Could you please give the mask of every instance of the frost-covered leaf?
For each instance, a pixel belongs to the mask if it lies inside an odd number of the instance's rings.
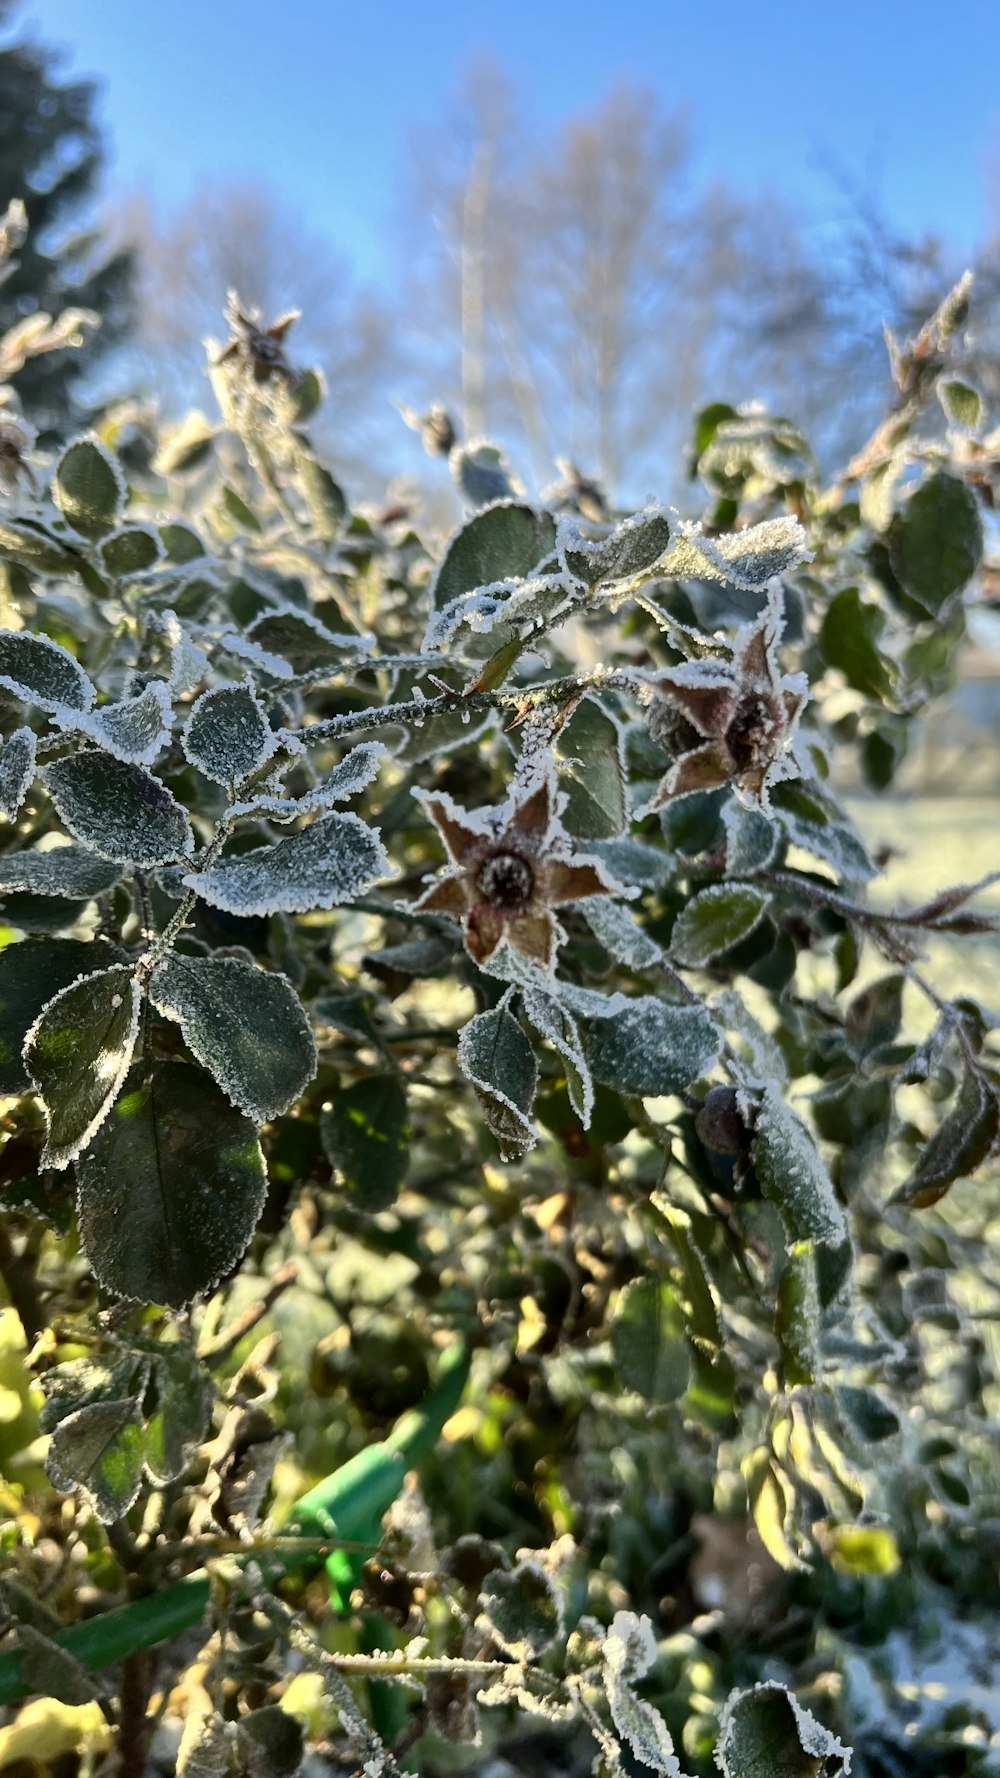
[[[956,1180],[967,1177],[981,1165],[997,1141],[1000,1130],[1000,1097],[997,1086],[977,1070],[967,1069],[955,1104],[926,1145],[909,1177],[896,1195],[896,1201],[918,1208],[927,1207],[942,1198]]]
[[[745,877],[765,868],[772,862],[782,833],[775,822],[757,810],[748,808],[733,798],[724,805],[721,817],[726,836],[726,877]]]
[[[217,1711],[202,1713],[192,1709],[186,1713],[177,1752],[176,1769],[177,1778],[229,1778],[233,1768],[233,1745],[230,1726]]]
[[[349,752],[317,787],[297,797],[287,798],[263,794],[233,805],[231,813],[240,816],[265,815],[272,821],[290,821],[301,816],[326,810],[357,795],[376,779],[386,752],[385,745],[379,741],[359,744]]]
[[[46,1459],[47,1472],[54,1486],[65,1493],[84,1492],[100,1522],[108,1525],[122,1518],[139,1495],[143,1472],[144,1442],[138,1397],[128,1397],[118,1401],[94,1402],[63,1418],[52,1435]]]
[[[0,1095],[25,1092],[31,1084],[22,1056],[27,1032],[48,1002],[79,978],[106,969],[121,960],[122,952],[105,940],[84,941],[75,939],[42,937],[28,939],[0,950]]]
[[[151,1073],[128,1083],[107,1121],[77,1165],[79,1223],[82,1242],[99,1283],[114,1294],[178,1308],[211,1289],[240,1259],[253,1233],[266,1197],[266,1176],[255,1124],[234,1109],[206,1072],[183,1062],[156,1062]]]
[[[626,837],[592,842],[587,851],[602,862],[610,875],[623,884],[653,889],[665,887],[674,873],[675,863],[666,852]]]
[[[82,562],[78,544],[69,542],[54,531],[37,521],[15,519],[4,516],[0,518],[0,558],[5,558],[33,573],[44,574],[74,574],[80,571]]]
[[[50,712],[64,708],[88,711],[94,703],[95,691],[90,679],[68,651],[45,636],[23,631],[0,630],[0,685],[22,700]]]
[[[505,581],[526,577],[552,552],[555,542],[555,524],[550,515],[517,501],[505,500],[485,508],[451,537],[431,585],[430,594],[432,606],[438,611],[464,594]]]
[[[296,473],[308,506],[311,519],[319,537],[327,541],[338,537],[349,515],[348,504],[342,488],[325,465],[310,455],[304,453],[299,456],[296,466]]]
[[[884,612],[873,602],[864,600],[858,587],[848,587],[837,593],[830,603],[820,628],[819,645],[828,664],[842,672],[848,684],[865,695],[880,699],[891,697],[895,678],[894,666],[877,646],[887,621]]]
[[[46,1117],[47,1139],[40,1164],[60,1170],[81,1153],[105,1120],[121,1088],[131,1060],[138,1028],[140,991],[136,973],[130,965],[118,964],[85,976],[59,991],[44,1007],[26,1034],[23,1049],[24,1066],[42,1099]]]
[[[172,718],[170,694],[166,682],[154,679],[137,695],[89,712],[58,712],[55,716],[56,725],[64,730],[85,734],[99,746],[120,761],[142,765],[150,765],[169,740]]]
[[[671,526],[666,512],[657,507],[649,507],[620,523],[608,538],[597,541],[588,541],[571,522],[565,521],[561,540],[566,566],[573,575],[590,588],[620,585],[651,569],[666,551],[671,538]]]
[[[706,1010],[699,1007],[669,1005],[650,996],[620,1002],[620,996],[609,1002],[607,1015],[595,1018],[586,1044],[594,1078],[622,1093],[651,1097],[680,1091],[711,1069],[720,1052],[721,1038]]]
[[[966,431],[976,432],[981,422],[984,408],[983,400],[979,390],[969,383],[957,378],[941,378],[936,385],[936,392],[950,422]]]
[[[34,777],[36,754],[36,736],[30,728],[22,727],[15,730],[0,746],[0,811],[9,820],[14,820],[25,798]]]
[[[120,865],[91,851],[84,846],[70,843],[64,846],[25,850],[0,857],[0,891],[11,890],[72,900],[85,900],[103,894],[119,882],[123,873]]]
[[[211,421],[198,409],[191,409],[182,421],[165,434],[151,466],[157,475],[167,476],[186,473],[203,463],[211,450],[214,439],[221,427]]]
[[[584,697],[557,738],[555,753],[559,766],[561,787],[568,793],[562,820],[566,830],[577,838],[606,840],[621,833],[627,820],[623,739],[620,724],[594,698]]]
[[[308,612],[290,607],[261,614],[247,628],[247,635],[257,646],[287,662],[295,673],[310,672],[342,662],[345,655],[352,656],[367,652],[370,646],[369,639],[354,635],[331,632],[321,621]]]
[[[405,1086],[399,1074],[387,1073],[366,1077],[335,1093],[332,1105],[321,1114],[320,1133],[325,1153],[352,1200],[365,1212],[375,1213],[393,1204],[408,1170],[411,1142]]]
[[[294,1778],[301,1766],[304,1752],[304,1726],[297,1718],[277,1705],[263,1705],[240,1717],[236,1725],[235,1740],[241,1772],[245,1772],[246,1778]]]
[[[205,1437],[216,1392],[210,1376],[190,1348],[180,1343],[169,1345],[160,1340],[147,1345],[139,1341],[139,1349],[148,1352],[152,1387],[143,1405],[145,1418],[144,1463],[146,1472],[155,1485],[163,1485],[181,1476],[188,1465],[192,1451]]]
[[[611,1343],[617,1369],[624,1385],[654,1403],[676,1400],[684,1393],[688,1383],[690,1363],[683,1312],[671,1286],[654,1278],[640,1278],[627,1285],[620,1294],[611,1324]]]
[[[182,881],[209,904],[237,915],[260,915],[278,912],[303,912],[332,908],[358,895],[372,883],[391,874],[391,866],[376,833],[353,814],[331,813],[316,820],[309,828],[274,844],[224,859],[206,872],[187,874]]]
[[[814,1718],[782,1684],[768,1680],[753,1689],[731,1693],[722,1714],[716,1758],[724,1778],[844,1778],[850,1771],[852,1752]]]
[[[98,538],[119,523],[125,505],[126,487],[118,461],[96,437],[90,435],[73,441],[66,447],[57,461],[53,482],[53,498],[73,529],[87,538]]]
[[[455,446],[450,454],[449,465],[453,477],[467,503],[475,508],[500,500],[510,499],[519,491],[515,487],[507,459],[500,448],[487,439]]]
[[[270,758],[276,750],[276,740],[249,678],[242,683],[224,686],[205,692],[196,700],[183,733],[183,747],[187,759],[208,777],[231,790]]]
[[[160,614],[161,629],[170,651],[170,663],[168,685],[170,693],[174,696],[182,696],[196,687],[204,676],[208,666],[207,656],[194,640],[190,632],[174,611],[168,608]]]
[[[99,547],[99,553],[102,569],[112,579],[126,578],[154,567],[164,556],[164,545],[159,532],[150,525],[124,525],[103,539]]]
[[[792,1243],[778,1286],[775,1316],[775,1329],[781,1349],[786,1384],[792,1387],[815,1382],[820,1368],[820,1306],[817,1281],[815,1244],[809,1240]]]
[[[593,1105],[593,1086],[589,1068],[576,1023],[567,1009],[554,995],[536,987],[525,987],[523,997],[525,1014],[540,1036],[554,1047],[565,1063],[567,1088],[570,1102],[583,1127],[589,1129]],[[589,908],[591,902],[580,904]]]
[[[874,1390],[870,1388],[840,1384],[835,1391],[838,1406],[855,1436],[865,1444],[881,1442],[899,1433],[901,1423],[898,1413]]]
[[[977,498],[963,481],[942,472],[930,477],[911,494],[903,510],[894,519],[887,539],[892,570],[907,594],[930,616],[938,617],[945,605],[967,585],[978,567],[983,551],[983,528]]]
[[[802,526],[792,517],[783,517],[765,521],[736,533],[710,538],[702,534],[700,527],[685,524],[681,527],[661,565],[663,576],[705,578],[727,582],[745,590],[764,591],[772,580],[788,572],[808,557],[808,540]]]
[[[825,789],[813,779],[775,784],[771,792],[772,805],[790,841],[830,865],[841,878],[848,882],[864,882],[879,874],[855,826]]]
[[[768,1080],[783,1084],[787,1077],[787,1067],[783,1053],[778,1042],[749,1011],[741,997],[735,990],[727,990],[715,1001],[715,1009],[728,1031],[735,1034],[743,1043],[746,1061],[757,1083],[762,1087]]]
[[[314,1037],[298,997],[286,978],[231,957],[191,957],[174,953],[157,966],[150,977],[149,994],[156,1009],[179,1024],[189,1051],[209,1070],[232,1103],[258,1123],[267,1122],[289,1109],[316,1074],[317,1059]]]
[[[617,1611],[605,1638],[603,1653],[603,1676],[613,1723],[622,1743],[628,1747],[642,1765],[666,1778],[683,1778],[668,1729],[659,1711],[651,1704],[637,1695],[634,1686],[651,1668],[657,1656],[650,1618],[626,1611]]]
[[[638,924],[632,911],[625,904],[602,897],[591,897],[575,905],[576,910],[583,918],[610,956],[630,969],[641,971],[658,967],[664,960],[663,950]]]
[[[839,1248],[849,1240],[845,1216],[815,1142],[802,1120],[785,1102],[773,1084],[766,1087],[757,1119],[753,1149],[755,1167],[765,1195],[775,1202],[792,1240],[812,1240]]]
[[[701,890],[682,910],[675,922],[671,937],[671,950],[677,961],[698,968],[737,944],[754,930],[766,912],[768,901],[764,893],[748,884],[720,883]]]
[[[186,812],[162,782],[143,768],[96,750],[53,762],[43,775],[54,806],[72,835],[103,857],[142,868],[167,862],[192,853],[195,839]]]
[[[479,1602],[491,1632],[501,1646],[514,1660],[531,1661],[538,1659],[562,1634],[562,1612],[558,1594],[549,1576],[537,1561],[524,1560],[510,1570],[496,1569],[485,1576]]]
[[[521,1157],[535,1146],[536,1136],[530,1117],[537,1081],[537,1065],[534,1053],[521,1028],[508,1009],[510,991],[495,1009],[472,1018],[459,1035],[457,1056],[460,1067],[474,1087],[488,1125],[506,1159]]]
[[[54,1614],[52,1624],[46,1623],[47,1634],[25,1619],[21,1611],[12,1609],[16,1601],[8,1600],[10,1616],[17,1618],[17,1635],[20,1652],[20,1677],[28,1692],[72,1706],[83,1704],[98,1697],[99,1687],[95,1678],[79,1660],[55,1641],[54,1636],[61,1626]],[[29,1608],[48,1614],[47,1608],[35,1603],[27,1593],[26,1602],[31,1601]]]

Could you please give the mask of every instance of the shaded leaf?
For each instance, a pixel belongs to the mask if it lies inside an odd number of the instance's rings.
[[[114,1294],[178,1308],[211,1289],[242,1256],[260,1216],[266,1193],[266,1177],[255,1125],[233,1108],[208,1075],[187,1063],[156,1063],[150,1075],[126,1086],[105,1126],[77,1165],[79,1223],[82,1242],[99,1283]]]
[[[323,1110],[320,1121],[320,1133],[325,1153],[351,1198],[364,1210],[373,1214],[393,1204],[408,1170],[411,1139],[404,1083],[396,1073],[367,1076],[336,1093],[331,1106]]]
[[[332,813],[318,818],[310,827],[272,845],[226,858],[205,872],[186,874],[184,884],[212,906],[240,915],[264,915],[281,911],[293,913],[332,908],[358,895],[372,883],[391,874],[391,866],[376,832],[352,814]]]
[[[589,587],[605,586],[630,580],[653,567],[667,549],[671,534],[669,519],[661,508],[648,508],[623,521],[609,537],[591,543],[574,528],[565,539],[564,552],[566,566],[573,575]]]
[[[980,563],[983,547],[983,529],[977,500],[965,483],[950,475],[938,472],[927,479],[909,498],[904,508],[894,519],[887,538],[892,569],[904,589],[930,616],[935,616],[970,581]]]
[[[792,1240],[813,1240],[839,1246],[848,1241],[846,1220],[816,1145],[802,1120],[785,1103],[773,1085],[766,1086],[757,1120],[753,1149],[755,1165],[764,1193],[776,1203]]]
[[[540,1657],[562,1633],[562,1614],[559,1598],[551,1579],[537,1561],[526,1560],[509,1570],[495,1569],[485,1577],[480,1598],[480,1604],[491,1632],[501,1646],[514,1660],[531,1661]]]
[[[138,1496],[143,1476],[144,1440],[138,1398],[130,1397],[121,1400],[97,1402],[84,1406],[60,1421],[51,1439],[45,1465],[53,1485],[65,1493],[84,1492],[100,1522],[108,1525],[122,1518]]]
[[[368,742],[354,747],[317,787],[296,797],[285,798],[269,794],[256,795],[249,801],[236,803],[231,810],[232,815],[266,815],[271,821],[290,821],[304,815],[323,811],[349,799],[363,790],[376,778],[386,751],[383,742]]]
[[[71,834],[105,858],[144,868],[192,854],[195,840],[187,814],[163,783],[143,768],[114,758],[102,752],[90,752],[53,762],[43,776],[54,805]]]
[[[972,385],[958,378],[941,378],[936,385],[936,391],[947,416],[951,423],[969,431],[975,431],[980,424],[983,414],[983,401],[980,392]]]
[[[689,901],[675,921],[671,936],[671,951],[680,963],[699,967],[737,944],[754,930],[767,911],[768,899],[763,892],[749,885],[722,883],[706,888]]]
[[[867,695],[881,699],[891,696],[894,676],[889,663],[877,646],[885,624],[885,615],[876,604],[864,601],[858,587],[849,587],[838,593],[831,601],[820,628],[819,643],[828,663],[841,671],[851,687]]]
[[[61,729],[85,734],[118,760],[143,765],[150,765],[169,740],[172,717],[169,689],[164,681],[154,680],[135,696],[90,712],[56,714],[55,721]]]
[[[683,1394],[688,1384],[690,1365],[683,1312],[672,1288],[651,1277],[630,1282],[621,1293],[611,1324],[611,1343],[617,1367],[624,1385],[654,1403],[676,1400]]]
[[[122,957],[117,947],[103,940],[85,941],[73,938],[30,938],[0,950],[0,1094],[13,1094],[28,1090],[31,1082],[21,1054],[28,1031],[46,1004],[80,977],[104,970]]]
[[[254,691],[251,681],[247,679],[241,684],[223,686],[203,693],[193,706],[182,736],[185,757],[209,778],[231,790],[273,755],[277,744],[265,712]]]
[[[15,730],[0,746],[0,811],[10,820],[14,820],[26,796],[34,777],[36,754],[36,740],[34,732],[25,726]]]
[[[60,1170],[81,1153],[105,1120],[119,1092],[129,1066],[138,1029],[140,989],[135,971],[130,965],[118,964],[85,976],[59,991],[45,1006],[25,1035],[23,1061],[33,1084],[42,1099],[46,1117],[47,1137],[40,1164]]]
[[[793,843],[829,864],[847,882],[864,882],[877,875],[877,871],[856,828],[827,792],[814,779],[775,784],[771,791],[772,804],[789,838]]]
[[[555,524],[549,514],[537,512],[528,505],[509,500],[484,508],[451,538],[430,588],[431,606],[439,610],[466,593],[501,582],[528,576],[555,547]]]
[[[316,1074],[317,1060],[314,1038],[298,996],[285,977],[231,957],[191,957],[174,953],[157,966],[150,977],[149,998],[160,1012],[179,1023],[188,1049],[211,1073],[233,1104],[260,1124],[287,1112]]]
[[[156,565],[164,556],[164,545],[160,533],[150,526],[136,525],[125,525],[105,537],[98,548],[103,571],[112,579],[123,578],[142,572]]]
[[[57,461],[53,482],[53,498],[74,530],[88,538],[99,537],[119,523],[125,502],[126,486],[117,460],[97,438],[89,436],[70,442]]]
[[[673,1006],[647,996],[623,1002],[618,996],[605,1017],[594,1021],[586,1043],[592,1071],[598,1080],[622,1093],[648,1096],[675,1093],[707,1073],[718,1057],[722,1040],[709,1015],[701,1007]]]
[[[462,1070],[473,1085],[489,1127],[505,1158],[516,1158],[530,1151],[537,1139],[530,1117],[537,1081],[537,1065],[533,1051],[519,1024],[508,1010],[509,992],[495,1009],[474,1017],[463,1029],[458,1038],[457,1059]]]
[[[123,873],[120,865],[76,843],[58,847],[26,850],[0,857],[0,890],[26,891],[33,894],[81,901],[103,894],[120,881]]]
[[[612,1718],[619,1737],[641,1764],[665,1778],[683,1778],[668,1729],[659,1711],[635,1692],[634,1685],[646,1675],[656,1659],[656,1648],[649,1618],[626,1611],[617,1611],[605,1638],[603,1652],[603,1676]]]
[[[996,1087],[978,1071],[966,1070],[955,1105],[926,1145],[913,1170],[892,1201],[920,1208],[933,1204],[946,1194],[954,1182],[974,1172],[988,1156],[1000,1133],[1000,1100]]]
[[[841,1778],[850,1771],[851,1752],[813,1717],[782,1684],[769,1680],[750,1690],[731,1693],[721,1719],[716,1758],[724,1778]]]
[[[562,820],[567,831],[578,838],[601,840],[609,839],[621,833],[627,821],[623,743],[620,725],[594,698],[584,697],[557,738],[555,753],[559,766],[561,787],[568,793]]]
[[[330,632],[323,623],[309,612],[290,608],[263,613],[248,626],[246,634],[259,648],[287,663],[295,673],[316,671],[324,666],[338,664],[347,653],[351,655],[366,651],[361,637]]]
[[[94,702],[95,692],[90,679],[68,651],[45,636],[22,631],[0,630],[0,685],[22,700],[50,712],[65,708],[89,711]]]

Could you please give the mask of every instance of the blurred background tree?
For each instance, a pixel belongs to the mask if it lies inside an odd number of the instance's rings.
[[[0,0],[0,214],[12,199],[24,200],[30,230],[17,264],[0,289],[0,335],[40,308],[55,318],[68,307],[92,310],[102,317],[102,325],[85,360],[70,348],[29,359],[12,380],[23,406],[40,430],[43,445],[78,428],[88,413],[81,379],[93,372],[95,355],[107,356],[122,340],[131,319],[131,257],[126,250],[109,253],[89,220],[103,164],[102,139],[94,118],[96,90],[93,81],[57,79],[57,55],[16,31],[15,0]]]

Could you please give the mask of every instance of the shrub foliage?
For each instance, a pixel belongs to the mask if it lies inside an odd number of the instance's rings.
[[[863,453],[830,482],[788,421],[717,405],[696,416],[690,475],[708,501],[698,524],[654,505],[599,523],[528,500],[494,445],[452,445],[451,466],[466,516],[439,546],[403,505],[358,514],[309,440],[321,379],[293,366],[289,316],[269,326],[232,305],[230,342],[211,361],[220,420],[190,415],[139,479],[125,473],[113,421],[34,466],[13,404],[3,410],[1,858],[2,1269],[11,1360],[23,1331],[34,1386],[6,1418],[4,1699],[46,1694],[119,1739],[124,1771],[143,1771],[151,1692],[183,1719],[178,1772],[294,1772],[307,1744],[328,1742],[371,1773],[479,1759],[523,1719],[567,1758],[617,1771],[753,1773],[846,1773],[861,1711],[842,1678],[865,1668],[864,1645],[950,1586],[959,1608],[977,1597],[979,1524],[996,1481],[991,1355],[962,1312],[997,1300],[987,1246],[988,1172],[966,1188],[997,1144],[1000,1076],[988,1011],[955,982],[991,922],[973,882],[894,908],[836,786],[848,752],[874,789],[890,784],[916,718],[954,680],[999,468],[977,392],[948,379],[948,351],[969,306],[963,285],[895,359],[896,405]],[[930,1769],[979,1770],[965,1718],[919,1728]],[[854,1770],[894,1771],[890,1703]]]

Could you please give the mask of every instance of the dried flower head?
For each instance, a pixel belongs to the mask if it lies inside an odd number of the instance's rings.
[[[244,311],[235,292],[230,292],[224,313],[232,335],[215,362],[217,366],[231,364],[248,374],[256,384],[265,384],[277,378],[287,384],[294,381],[296,374],[285,357],[284,346],[286,336],[301,312],[291,311],[280,317],[267,328],[262,328],[260,312],[255,309]]]
[[[30,485],[34,485],[34,476],[26,458],[35,441],[35,432],[23,419],[8,408],[0,407],[0,486],[8,493],[15,493],[19,479],[23,476]]]
[[[804,674],[780,676],[776,656],[782,618],[771,601],[760,620],[738,632],[731,662],[704,658],[662,671],[654,680],[648,728],[652,737],[674,760],[648,807],[651,811],[683,796],[735,782],[747,802],[767,810],[771,785],[798,772],[798,765],[790,749],[798,719],[809,693]]]
[[[629,893],[593,858],[573,855],[572,842],[560,825],[556,789],[550,773],[539,784],[500,808],[469,812],[459,807],[446,793],[415,792],[436,826],[452,860],[452,869],[421,896],[416,907],[449,915],[462,920],[465,948],[477,964],[487,961],[504,938],[517,951],[549,970],[564,935],[551,909],[591,896]]]

